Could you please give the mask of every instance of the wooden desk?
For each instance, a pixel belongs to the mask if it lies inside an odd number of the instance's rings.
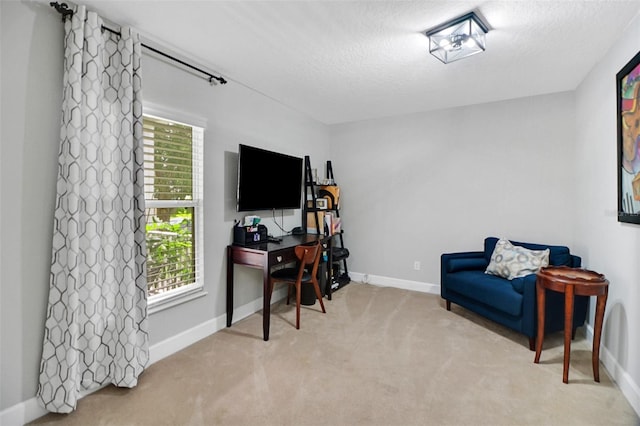
[[[285,236],[279,244],[270,242],[261,244],[243,246],[230,244],[227,248],[227,294],[226,298],[227,316],[227,327],[231,327],[233,312],[234,268],[235,264],[247,266],[253,268],[262,269],[263,273],[263,338],[265,342],[269,340],[271,292],[269,286],[269,279],[271,268],[277,265],[292,262],[296,260],[294,249],[299,244],[311,244],[326,237],[321,235],[305,234]]]
[[[562,266],[542,268],[537,275],[536,288],[538,316],[536,351],[534,363],[539,363],[544,336],[545,312],[545,293],[546,289],[566,294],[565,295],[564,352],[563,377],[563,382],[568,384],[568,375],[570,355],[570,348],[572,335],[574,295],[583,296],[597,296],[592,356],[592,365],[595,382],[599,382],[599,349],[606,302],[608,294],[608,282],[603,275],[593,271]]]

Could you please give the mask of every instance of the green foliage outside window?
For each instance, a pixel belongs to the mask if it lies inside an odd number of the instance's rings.
[[[195,276],[192,209],[178,209],[177,213],[171,216],[170,221],[166,222],[160,221],[157,217],[153,217],[146,225],[147,239],[147,272],[148,290],[150,295],[157,294],[194,282]]]

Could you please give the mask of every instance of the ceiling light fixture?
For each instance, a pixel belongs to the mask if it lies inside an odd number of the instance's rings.
[[[473,11],[467,14],[442,24],[425,32],[425,34],[429,39],[429,52],[445,64],[485,51],[485,35],[488,31],[488,28]]]

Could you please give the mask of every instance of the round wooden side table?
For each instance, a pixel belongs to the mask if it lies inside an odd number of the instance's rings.
[[[544,337],[545,311],[545,289],[565,294],[564,347],[563,382],[568,384],[568,377],[573,320],[574,296],[597,296],[593,342],[592,361],[594,380],[599,383],[599,350],[609,283],[605,276],[596,272],[584,269],[557,266],[542,268],[537,275],[536,286],[538,319],[537,326],[536,353],[534,363],[539,363]]]

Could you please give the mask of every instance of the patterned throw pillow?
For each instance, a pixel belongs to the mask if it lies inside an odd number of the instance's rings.
[[[490,263],[486,269],[485,273],[494,275],[511,280],[515,278],[521,277],[538,272],[543,267],[549,266],[549,249],[543,250],[530,250],[520,246],[515,246],[509,241],[505,239],[500,239],[497,243],[491,257]]]

